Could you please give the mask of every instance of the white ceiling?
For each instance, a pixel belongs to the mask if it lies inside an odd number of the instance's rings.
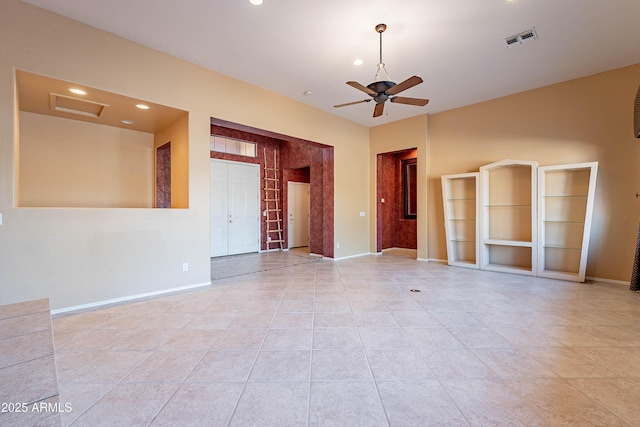
[[[27,0],[27,2],[222,73],[264,88],[366,126],[373,126],[424,113],[435,113],[640,62],[640,0],[375,0],[264,0],[263,6],[253,6],[246,0]],[[379,37],[374,28],[379,22],[389,25],[383,36],[383,59],[392,80],[398,83],[413,75],[423,77],[424,83],[402,92],[402,96],[431,99],[431,103],[424,107],[386,103],[384,116],[372,118],[373,102],[335,109],[333,105],[369,98],[366,94],[346,85],[345,81],[354,80],[366,85],[373,81],[379,54]],[[504,38],[532,28],[536,30],[539,39],[518,46],[507,48]],[[356,57],[365,60],[362,66],[352,65]],[[303,96],[304,91],[314,92],[309,96]]]

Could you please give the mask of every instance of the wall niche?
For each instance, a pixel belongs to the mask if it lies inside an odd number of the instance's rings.
[[[188,208],[188,112],[134,98],[123,96],[87,86],[20,70],[16,70],[18,116],[19,120],[17,156],[16,207],[111,208],[156,208],[156,149],[170,142],[171,158],[170,173],[171,203],[157,207]]]

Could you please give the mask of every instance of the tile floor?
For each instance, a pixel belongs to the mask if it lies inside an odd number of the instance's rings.
[[[280,262],[283,267],[216,280],[206,289],[54,318],[54,327],[61,403],[71,402],[72,411],[63,415],[64,425],[241,426],[613,426],[640,425],[640,296],[621,285],[598,283],[582,284],[448,267],[389,254],[334,261],[313,259],[286,261],[281,259],[299,254],[269,253],[253,257],[234,257],[238,264]]]

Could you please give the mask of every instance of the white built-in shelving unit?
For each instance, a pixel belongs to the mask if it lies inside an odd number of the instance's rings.
[[[481,206],[480,210],[481,222],[480,263],[482,269],[535,275],[537,254],[534,249],[536,242],[536,214],[537,161],[503,160],[480,167]]]
[[[585,278],[586,265],[593,209],[598,163],[594,162],[540,167],[538,171],[538,184],[539,188],[538,201],[540,223],[538,231],[538,276],[583,282]]]
[[[597,162],[539,167],[536,161],[505,160],[482,166],[479,172],[442,176],[442,181],[448,261],[450,265],[584,282],[597,174]]]
[[[478,249],[479,223],[478,201],[479,187],[478,173],[472,173],[449,175],[442,176],[442,185],[445,215],[445,224],[447,240],[447,255],[450,265],[479,269]]]

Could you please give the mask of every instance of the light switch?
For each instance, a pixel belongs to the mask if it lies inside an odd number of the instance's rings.
[[[361,211],[360,214],[361,217],[364,217],[365,216],[365,212]]]
[[[385,203],[385,199],[383,198],[381,198],[381,203]]]
[[[0,225],[2,225],[2,213],[0,213]]]

